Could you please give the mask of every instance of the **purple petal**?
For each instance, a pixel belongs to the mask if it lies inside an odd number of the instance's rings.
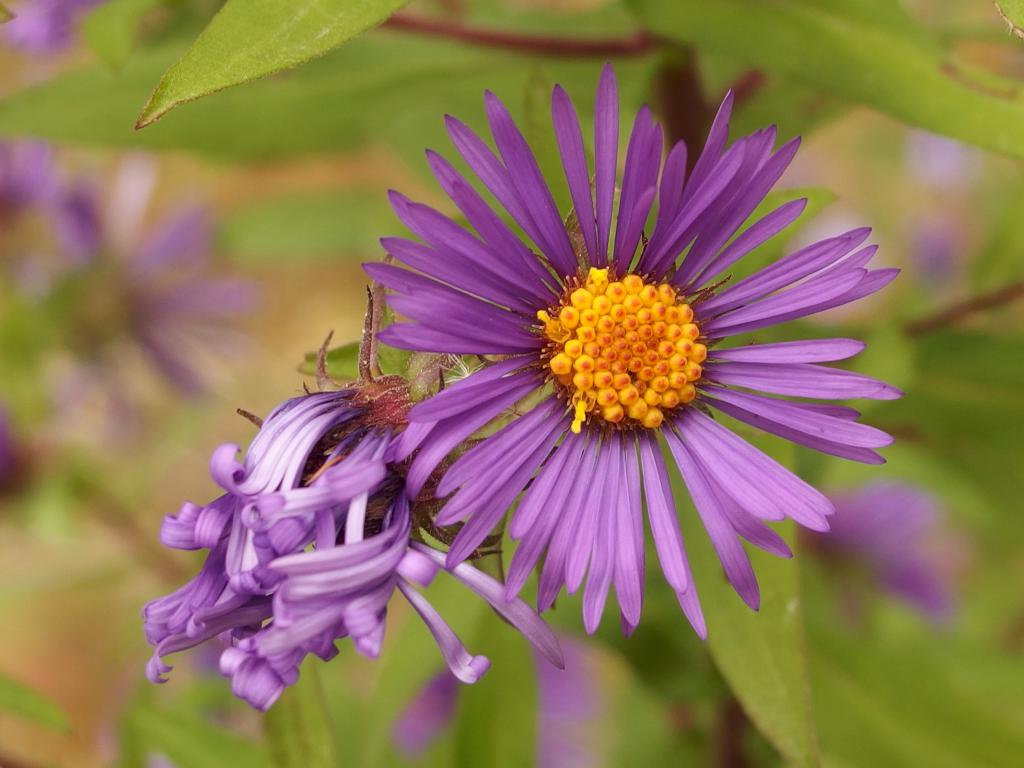
[[[711,354],[715,360],[726,360],[740,362],[769,363],[805,363],[838,361],[852,357],[862,352],[867,345],[855,339],[834,338],[751,345],[726,349],[714,349]]]
[[[773,394],[824,399],[866,398],[884,400],[897,399],[903,395],[900,390],[876,379],[844,370],[803,363],[781,364],[727,362],[720,364],[706,366],[705,371],[708,379],[722,384],[743,387]]]
[[[566,231],[554,200],[531,150],[503,103],[489,90],[485,95],[486,110],[489,124],[509,177],[521,200],[525,202],[531,226],[528,232],[562,276],[573,275],[577,270],[578,266]]]
[[[465,563],[461,563],[452,568],[447,568],[445,555],[416,541],[410,545],[424,554],[438,565],[445,568],[457,579],[483,598],[530,642],[550,663],[559,668],[564,668],[564,662],[558,640],[553,632],[534,610],[522,600],[517,598],[510,600],[506,598],[504,585],[486,574]]]
[[[705,475],[702,462],[679,441],[668,441],[701,519],[730,583],[744,601],[754,610],[759,610],[760,594],[756,578],[748,556],[723,511],[718,497],[712,488],[713,481]]]
[[[491,664],[485,656],[473,656],[465,648],[455,633],[428,601],[407,583],[399,581],[398,588],[421,617],[433,636],[452,675],[464,683],[475,683],[484,675]]]
[[[594,145],[596,206],[598,237],[598,251],[592,265],[599,267],[608,263],[611,225],[616,182],[619,120],[619,103],[615,75],[609,62],[603,68],[598,84],[594,119],[595,141]]]
[[[554,130],[577,221],[586,246],[589,263],[600,263],[595,261],[599,253],[594,208],[590,187],[590,179],[581,130],[577,113],[568,95],[561,86],[555,86],[552,96],[552,115]]]

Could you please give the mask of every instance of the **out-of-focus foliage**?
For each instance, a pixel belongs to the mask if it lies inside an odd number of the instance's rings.
[[[5,676],[0,676],[0,711],[12,713],[51,729],[60,730],[66,730],[68,726],[67,718],[58,706],[45,697],[12,679]]]
[[[83,23],[83,36],[97,55],[113,68],[118,69],[125,65],[135,45],[139,24],[146,13],[159,4],[162,0],[111,0],[92,11]]]
[[[766,3],[755,0],[723,0],[710,6],[698,0],[631,0],[644,23],[679,41],[701,46],[744,62],[876,108],[915,125],[1002,152],[1024,157],[1024,100],[1016,82],[976,70],[947,56],[939,43],[902,13],[894,1],[839,3],[794,0]]]

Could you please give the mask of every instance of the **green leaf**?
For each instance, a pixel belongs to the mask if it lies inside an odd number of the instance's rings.
[[[331,719],[317,673],[318,659],[309,659],[304,665],[298,682],[287,689],[264,718],[264,727],[269,750],[277,768],[328,768],[334,765],[336,749]]]
[[[267,201],[236,211],[223,221],[219,234],[219,246],[241,262],[273,261],[287,256],[289,263],[312,261],[343,260],[362,261],[379,250],[378,237],[396,227],[384,189],[350,189],[324,194],[295,196]]]
[[[358,377],[358,370],[359,342],[352,342],[342,346],[329,349],[326,355],[326,370],[329,377],[337,381],[352,381]],[[305,359],[298,369],[301,374],[311,376],[317,376],[317,365],[318,351],[306,353]]]
[[[176,106],[233,86],[293,67],[320,56],[383,21],[409,0],[228,0],[184,56],[164,74],[136,121],[136,127],[141,128],[158,119]]]
[[[42,695],[16,681],[0,674],[0,711],[9,712],[48,728],[59,731],[68,731],[69,725],[66,716],[58,705]]]
[[[249,740],[222,728],[212,725],[200,715],[142,706],[129,713],[125,725],[126,735],[130,741],[144,745],[152,752],[160,752],[180,768],[220,768],[231,765],[245,766],[249,768],[272,768],[273,764],[265,749]]]
[[[867,13],[843,13],[789,0],[768,3],[757,0],[721,0],[712,4],[694,0],[629,0],[643,21],[661,35],[724,55],[852,101],[866,104],[903,121],[999,152],[1024,157],[1024,101],[1017,82],[970,69],[951,60],[938,44],[919,34],[907,34],[903,25],[890,24]]]
[[[88,44],[105,63],[114,68],[122,68],[128,60],[135,45],[137,28],[144,15],[150,10],[160,4],[163,0],[111,0],[91,11],[82,23],[82,32]]]
[[[1024,39],[1024,0],[996,0],[995,4],[997,11],[1012,33],[1019,38]]]
[[[802,595],[797,561],[774,557],[758,550],[750,553],[761,591],[760,611],[752,611],[737,595],[724,577],[721,566],[691,504],[687,501],[682,507],[680,518],[687,536],[686,544],[708,627],[708,645],[715,662],[751,720],[791,765],[815,766],[820,764],[815,722],[811,703],[809,670],[806,655]],[[677,503],[689,498],[677,473],[673,478],[674,493]],[[787,523],[776,528],[789,542],[793,542],[793,527]]]
[[[814,690],[828,759],[838,758],[846,765],[887,765],[893,768],[913,768],[924,765],[945,768],[964,766],[1007,766],[1016,764],[1024,748],[1024,736],[1008,724],[1002,712],[980,706],[952,687],[945,665],[931,658],[932,654],[920,647],[920,641],[887,647],[877,640],[871,642],[821,626],[812,635],[814,650]],[[944,659],[952,667],[956,660]]]
[[[0,2],[0,24],[8,22],[15,18],[15,14],[14,14]]]
[[[500,94],[517,113],[529,74],[520,56],[380,30],[358,38],[283,78],[270,78],[226,91],[214,99],[205,99],[142,131],[133,130],[134,114],[158,76],[182,51],[180,40],[147,47],[134,55],[130,66],[117,73],[100,64],[69,73],[0,100],[0,136],[25,136],[103,146],[189,150],[227,159],[250,159],[358,149],[371,144],[391,143],[417,171],[428,172],[422,153],[427,146],[446,151],[449,146],[442,115],[447,112],[480,124],[483,119],[482,91],[487,87]],[[584,118],[593,107],[593,96],[601,61],[546,61],[544,70],[569,90]],[[632,58],[618,65],[625,111],[643,100],[651,61]]]
[[[1024,259],[1020,258],[1024,250],[1024,231],[1019,223],[1024,220],[1024,188],[1018,187],[1010,191],[1002,193],[1002,209],[988,228],[988,237],[981,251],[972,263],[972,282],[975,289],[981,291],[989,291],[1024,278]]]
[[[474,646],[485,650],[493,665],[478,683],[461,688],[455,719],[455,748],[458,765],[486,765],[495,768],[515,768],[534,764],[537,746],[537,676],[534,658],[528,643],[490,611],[484,614]]]

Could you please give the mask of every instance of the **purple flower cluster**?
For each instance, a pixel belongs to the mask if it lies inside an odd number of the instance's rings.
[[[497,154],[461,121],[447,117],[448,132],[460,156],[527,237],[521,238],[454,166],[433,152],[427,156],[437,180],[472,229],[425,205],[392,193],[395,212],[418,239],[384,238],[382,245],[402,266],[369,263],[366,273],[391,290],[390,305],[405,321],[386,327],[381,340],[408,350],[481,356],[486,366],[412,409],[402,449],[420,448],[408,476],[414,494],[452,449],[528,396],[535,405],[460,456],[446,471],[436,491],[448,500],[436,519],[439,525],[463,524],[447,555],[450,566],[466,559],[519,499],[509,530],[520,543],[511,562],[506,596],[515,597],[542,558],[538,607],[547,610],[563,586],[571,593],[583,589],[583,618],[588,632],[596,630],[613,584],[627,633],[641,620],[644,565],[644,506],[664,575],[698,634],[705,635],[705,625],[684,549],[662,446],[666,446],[684,479],[730,582],[752,609],[759,606],[759,588],[742,540],[782,557],[791,555],[787,543],[764,523],[789,518],[813,530],[826,530],[834,506],[825,496],[710,416],[711,410],[823,453],[872,464],[884,461],[875,450],[891,443],[890,435],[857,422],[857,410],[804,399],[899,398],[899,390],[872,378],[822,364],[849,359],[865,347],[859,340],[835,338],[727,347],[729,339],[857,301],[889,284],[898,270],[869,268],[877,247],[864,244],[870,231],[863,227],[809,245],[737,282],[727,281],[729,268],[794,222],[807,201],[786,202],[745,227],[745,223],[786,169],[798,148],[795,139],[776,150],[774,127],[728,143],[731,95],[721,106],[703,150],[687,175],[687,147],[678,142],[663,161],[663,134],[646,107],[637,114],[629,137],[621,179],[617,177],[620,115],[614,72],[606,66],[597,89],[592,169],[588,164],[579,120],[567,93],[556,86],[552,100],[553,124],[577,224],[567,227],[533,154],[502,101],[487,92],[486,111]]]
[[[375,658],[382,648],[387,604],[397,588],[432,632],[451,673],[462,682],[475,682],[490,664],[485,657],[472,655],[416,586],[427,586],[444,563],[444,555],[413,539],[410,503],[401,477],[392,470],[393,430],[367,419],[368,404],[353,390],[312,394],[288,400],[269,415],[240,463],[234,443],[220,446],[211,459],[211,476],[226,493],[205,507],[186,503],[177,515],[166,517],[160,538],[169,547],[210,551],[198,575],[178,591],[149,603],[144,610],[146,637],[156,648],[147,675],[158,683],[170,669],[161,658],[219,635],[230,644],[221,657],[221,672],[232,679],[233,692],[256,708],[267,709],[298,676],[301,661],[310,653],[328,660],[336,654],[335,641],[349,636],[360,653]],[[557,640],[537,616],[521,599],[505,600],[502,584],[464,563],[448,571],[485,600],[557,664],[561,663]]]

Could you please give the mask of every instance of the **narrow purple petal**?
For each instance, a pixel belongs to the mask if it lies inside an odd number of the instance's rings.
[[[598,251],[593,262],[594,266],[600,267],[608,263],[611,225],[616,182],[619,120],[619,102],[614,71],[609,62],[602,70],[597,90],[594,121],[595,139],[594,145],[596,206],[598,237]]]
[[[865,349],[866,343],[853,339],[833,338],[762,344],[723,349],[715,348],[711,353],[714,359],[741,362],[768,363],[806,363],[839,361],[855,356]]]
[[[781,205],[754,223],[724,248],[693,281],[693,285],[698,288],[702,286],[789,226],[804,212],[808,201],[805,197]]]
[[[897,399],[903,395],[899,389],[873,378],[844,370],[807,363],[780,364],[729,362],[706,367],[705,371],[708,379],[719,383],[752,389],[774,394],[822,399],[841,399],[864,398],[884,400]]]
[[[756,578],[748,556],[723,511],[719,500],[712,487],[713,481],[705,475],[702,462],[681,441],[669,441],[670,447],[693,499],[696,508],[730,583],[743,600],[754,610],[759,610],[760,594]]]
[[[465,563],[461,563],[453,568],[447,568],[445,555],[417,542],[413,542],[411,546],[428,557],[441,567],[445,567],[453,576],[483,598],[501,615],[507,620],[552,664],[559,668],[564,668],[563,656],[556,636],[538,614],[523,601],[517,598],[510,600],[506,598],[504,585],[486,574]]]
[[[433,636],[452,675],[463,683],[475,683],[486,672],[491,663],[485,656],[474,656],[467,651],[458,637],[427,599],[405,582],[400,580],[397,585],[399,589],[420,616]]]
[[[590,188],[590,178],[579,119],[569,96],[561,86],[556,86],[552,94],[552,115],[554,130],[577,221],[586,246],[589,263],[594,263],[598,255],[597,230],[593,201]]]
[[[503,103],[489,90],[485,95],[486,111],[491,130],[509,176],[521,200],[525,202],[532,226],[530,234],[562,276],[573,275],[577,269],[577,263],[566,231],[554,200],[531,150]]]

